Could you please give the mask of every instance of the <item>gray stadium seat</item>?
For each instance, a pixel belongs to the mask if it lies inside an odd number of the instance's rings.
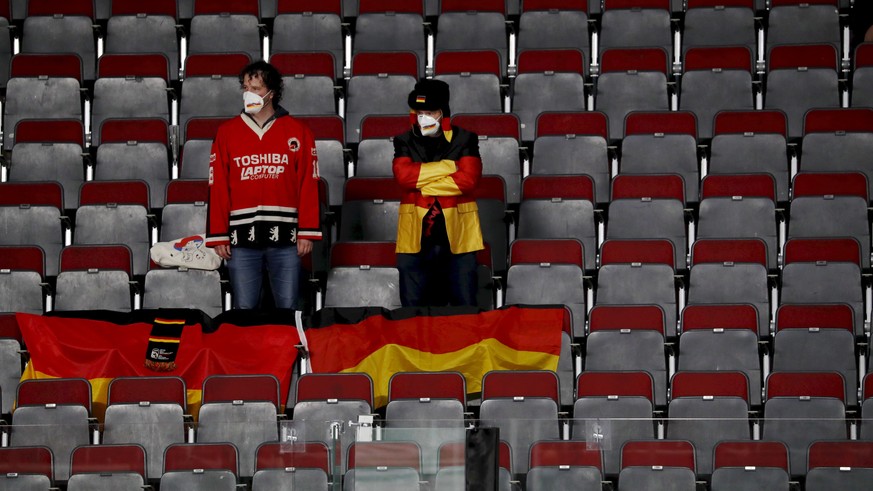
[[[194,15],[191,19],[190,30],[188,38],[188,54],[244,52],[254,61],[263,59],[261,30],[259,24],[260,20],[259,5],[254,2],[227,3],[220,0],[197,0],[194,6]],[[233,10],[229,10],[229,6],[233,6]]]
[[[130,282],[132,278],[132,270],[130,249],[123,245],[89,244],[68,246],[61,251],[60,265],[55,290],[55,311],[73,311],[101,309],[128,312],[132,309]]]
[[[298,2],[280,2],[273,26],[273,35],[271,41],[271,50],[276,53],[302,51],[306,52],[317,51],[328,51],[333,55],[336,75],[342,75],[345,58],[342,19],[342,6],[339,1],[335,3],[316,0],[307,0]]]
[[[667,85],[668,56],[667,51],[659,48],[633,49],[620,49],[614,48],[603,52],[600,67],[601,74],[596,84],[595,108],[606,114],[609,120],[609,137],[614,140],[623,138],[625,116],[632,111],[654,111],[670,109]]]
[[[113,0],[111,6],[113,11],[107,22],[105,48],[106,54],[161,53],[168,58],[169,66],[169,78],[174,81],[179,80],[180,65],[177,35],[176,8],[171,2],[140,2],[136,0]]]
[[[581,51],[566,49],[556,50],[529,50],[519,53],[518,72],[512,87],[512,111],[520,117],[522,133],[522,140],[533,141],[536,137],[536,126],[537,118],[541,112],[562,110],[575,111],[582,111],[586,110],[585,77],[587,71],[585,59]]]
[[[346,110],[346,136],[348,144],[360,142],[361,130],[361,123],[364,117],[371,114],[393,115],[407,113],[409,109],[405,98],[400,95],[412,92],[417,79],[417,58],[413,52],[386,53],[362,52],[353,57],[352,76],[347,85]]]

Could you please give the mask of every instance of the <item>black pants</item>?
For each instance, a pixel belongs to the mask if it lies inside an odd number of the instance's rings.
[[[477,306],[477,271],[476,252],[452,254],[448,245],[423,245],[420,252],[415,254],[397,254],[397,264],[400,275],[400,298],[403,306]]]

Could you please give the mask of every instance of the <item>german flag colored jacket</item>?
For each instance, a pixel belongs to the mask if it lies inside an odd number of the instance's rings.
[[[403,191],[400,205],[396,246],[396,253],[417,253],[421,250],[422,220],[437,199],[444,215],[451,252],[457,254],[476,251],[484,248],[477,206],[473,192],[482,173],[482,163],[479,153],[477,135],[461,128],[450,126],[439,138],[445,138],[449,145],[442,145],[436,157],[426,158],[427,151],[422,142],[426,138],[418,135],[411,130],[394,138],[395,156],[393,162],[393,171],[395,179]]]

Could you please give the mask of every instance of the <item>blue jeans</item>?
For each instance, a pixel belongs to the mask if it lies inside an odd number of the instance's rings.
[[[301,266],[301,260],[297,253],[297,246],[269,247],[263,249],[240,247],[232,247],[231,258],[227,262],[233,294],[233,309],[253,309],[258,307],[262,289],[263,275],[265,268],[268,275],[276,308],[296,309],[298,304],[297,299],[299,291],[299,278]]]

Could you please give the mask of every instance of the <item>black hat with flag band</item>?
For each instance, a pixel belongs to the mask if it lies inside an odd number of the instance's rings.
[[[450,95],[448,84],[439,80],[425,79],[416,83],[414,90],[408,95],[408,104],[411,109],[416,110],[424,110],[429,111],[442,110],[444,118],[451,116],[449,105]]]

